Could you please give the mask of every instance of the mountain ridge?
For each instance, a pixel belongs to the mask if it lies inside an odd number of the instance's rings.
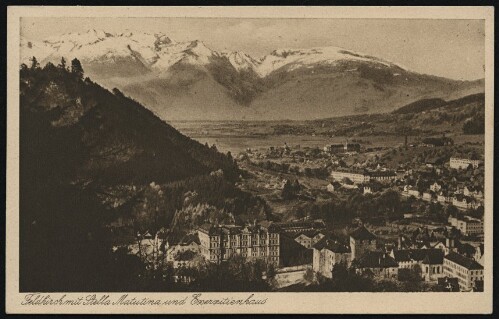
[[[132,32],[118,33],[110,33],[103,30],[91,29],[84,33],[67,33],[57,37],[53,37],[40,41],[22,40],[21,47],[37,48],[36,50],[22,56],[21,60],[26,63],[30,57],[37,54],[42,62],[57,62],[51,59],[64,57],[73,54],[80,59],[100,59],[102,55],[113,56],[128,56],[127,50],[138,52],[150,67],[164,68],[169,67],[185,58],[181,53],[193,54],[199,57],[213,56],[222,57],[227,57],[236,70],[250,68],[260,76],[264,77],[281,66],[293,63],[301,63],[308,64],[323,61],[333,62],[337,60],[344,60],[348,58],[354,60],[378,62],[385,65],[402,67],[382,59],[339,47],[330,46],[305,49],[279,48],[264,56],[256,58],[242,51],[218,51],[210,49],[200,40],[177,42],[168,37],[163,33],[136,33]],[[168,54],[172,54],[175,62],[155,64]],[[242,63],[245,68],[240,68]],[[92,45],[92,50],[88,49]],[[206,64],[206,60],[201,61]],[[103,45],[107,42],[108,46]]]
[[[56,63],[63,57],[80,59],[88,75],[108,89],[117,88],[145,105],[164,120],[202,119],[247,120],[311,119],[336,116],[390,112],[401,106],[426,98],[452,99],[484,91],[483,80],[469,81],[454,80],[413,72],[395,63],[361,53],[338,47],[329,47],[302,49],[278,49],[260,58],[255,58],[241,51],[214,51],[199,40],[178,42],[162,33],[157,34],[129,32],[111,34],[101,30],[91,30],[81,34],[67,34],[41,41],[33,42],[23,39],[21,45],[21,59],[25,64],[34,55],[43,64],[49,62]]]

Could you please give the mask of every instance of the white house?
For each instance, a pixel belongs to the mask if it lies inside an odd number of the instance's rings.
[[[478,167],[480,162],[479,160],[475,160],[464,158],[451,157],[449,163],[451,168],[460,169],[467,169],[470,165],[474,168]]]

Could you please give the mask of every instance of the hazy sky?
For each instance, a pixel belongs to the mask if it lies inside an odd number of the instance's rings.
[[[152,33],[163,32],[176,41],[201,40],[210,48],[216,50],[241,50],[258,58],[278,48],[305,48],[321,46],[336,46],[358,51],[385,59],[399,64],[413,71],[447,77],[455,79],[472,80],[484,77],[484,20],[419,20],[397,19],[268,19],[208,18],[23,18],[21,22],[21,35],[33,40],[40,40],[50,36],[71,32],[84,32],[90,29],[101,29],[108,32],[141,31]]]

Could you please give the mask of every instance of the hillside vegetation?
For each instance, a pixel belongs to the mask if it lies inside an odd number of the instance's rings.
[[[333,118],[306,122],[298,131],[331,136],[374,136],[406,134],[416,136],[434,135],[443,133],[460,134],[483,134],[485,122],[485,94],[479,93],[448,101],[444,101],[439,99],[423,100],[404,106],[392,113],[370,114]],[[275,130],[281,134],[293,133],[294,126],[288,126],[287,130],[285,126],[275,126]]]

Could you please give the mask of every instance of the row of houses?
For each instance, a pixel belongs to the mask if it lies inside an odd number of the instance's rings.
[[[477,197],[467,196],[462,193],[458,192],[452,194],[445,190],[435,191],[430,188],[429,190],[421,192],[417,187],[410,185],[405,185],[403,189],[402,195],[409,196],[413,196],[417,198],[425,201],[438,203],[445,204],[451,204],[461,209],[475,209],[483,205],[483,193],[479,190]],[[467,194],[475,195],[477,193],[471,193],[466,186]]]
[[[334,265],[338,263],[344,263],[350,266],[354,261],[358,273],[363,274],[369,273],[379,278],[397,280],[399,276],[399,270],[403,269],[412,270],[417,266],[421,271],[422,280],[432,282],[454,280],[455,277],[461,291],[470,291],[483,285],[483,265],[472,258],[465,257],[457,253],[452,248],[446,251],[446,245],[437,245],[433,248],[413,249],[395,249],[388,251],[376,248],[376,236],[362,226],[350,234],[350,243],[346,244],[332,236],[325,236],[313,246],[313,270],[325,277],[332,278],[332,270]],[[483,259],[483,248],[481,248],[482,254]]]
[[[358,190],[364,194],[370,194],[381,191],[382,190],[382,186],[381,184],[372,182],[355,184],[351,185],[346,184],[342,184],[336,181],[333,181],[326,186],[326,191],[327,191],[331,193],[335,193],[337,191],[342,188],[347,189],[353,189]]]

